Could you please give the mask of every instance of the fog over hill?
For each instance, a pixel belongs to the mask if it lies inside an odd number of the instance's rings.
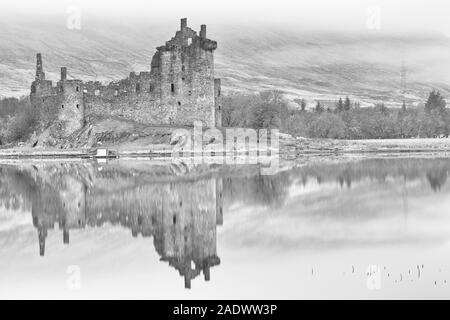
[[[221,77],[224,91],[242,90],[257,91],[269,89],[283,90],[287,99],[305,98],[310,106],[314,105],[315,100],[332,101],[347,95],[361,102],[362,106],[384,101],[388,105],[400,105],[402,100],[400,74],[403,60],[406,68],[406,101],[415,105],[424,101],[432,87],[439,90],[450,100],[450,38],[436,33],[412,34],[388,34],[371,32],[367,30],[360,32],[322,31],[266,25],[221,23],[208,23],[207,37],[219,42],[216,52],[216,77]],[[155,48],[171,38],[179,27],[179,17],[175,17],[171,23],[158,23],[145,21],[84,19],[81,30],[70,30],[65,27],[65,16],[49,16],[45,19],[0,19],[0,96],[18,96],[27,94],[35,71],[35,53],[42,52],[46,77],[55,81],[59,78],[59,68],[67,65],[69,77],[107,82],[124,78],[132,71],[145,71],[150,69],[150,62]],[[199,26],[192,24],[188,16],[188,25],[198,31]]]

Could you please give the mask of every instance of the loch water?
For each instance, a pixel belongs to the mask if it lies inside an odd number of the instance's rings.
[[[85,161],[0,163],[0,298],[77,298],[220,299],[385,298],[450,298],[450,158],[440,157],[403,156],[391,158],[373,156],[366,158],[308,161],[291,166],[272,175],[262,175],[259,166],[247,165],[231,167],[156,163],[148,161],[113,161],[102,163]]]

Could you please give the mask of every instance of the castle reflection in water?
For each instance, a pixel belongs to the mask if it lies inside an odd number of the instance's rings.
[[[92,172],[92,168],[69,165],[63,165],[56,168],[49,167],[32,170],[21,170],[13,172],[13,177],[9,182],[13,190],[30,201],[33,222],[38,234],[40,255],[45,256],[45,244],[48,232],[57,225],[62,232],[62,242],[69,244],[70,230],[107,225],[119,225],[129,229],[133,237],[140,235],[146,238],[152,237],[155,248],[162,260],[167,262],[183,276],[186,288],[191,288],[191,280],[203,273],[205,281],[210,281],[210,269],[220,264],[216,246],[216,228],[223,222],[222,191],[222,179],[213,177],[196,180],[168,181],[160,180],[153,183],[141,183],[134,178],[132,173],[110,170]],[[91,180],[94,173],[95,183]]]
[[[253,166],[232,168],[222,167],[189,167],[185,165],[149,164],[144,162],[99,164],[87,162],[73,163],[67,162],[55,163],[0,164],[0,207],[31,211],[33,224],[37,231],[40,255],[44,257],[46,241],[49,231],[59,227],[63,243],[70,244],[70,230],[115,225],[130,229],[130,236],[152,239],[154,246],[161,259],[177,270],[184,279],[186,288],[190,288],[193,279],[203,274],[205,280],[209,282],[211,268],[220,264],[217,248],[217,227],[223,224],[224,208],[230,208],[234,203],[266,207],[270,210],[285,207],[291,188],[310,184],[332,184],[356,193],[365,192],[364,185],[369,183],[377,190],[392,181],[401,188],[408,189],[406,181],[417,181],[433,192],[448,192],[447,180],[450,170],[450,158],[401,159],[366,159],[359,161],[340,161],[321,164],[312,162],[267,176],[261,175],[260,168]],[[329,218],[336,218],[332,202],[324,204],[322,211],[314,213],[325,215]],[[367,213],[356,211],[347,213],[358,215],[359,219],[367,218]],[[339,190],[332,189],[325,199],[335,197]],[[308,214],[306,206],[306,212],[298,211],[297,215]],[[283,210],[272,210],[282,215]],[[407,201],[407,191],[402,199]]]

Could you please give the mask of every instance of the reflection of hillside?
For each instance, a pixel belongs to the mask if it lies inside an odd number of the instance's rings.
[[[63,242],[68,245],[70,230],[107,224],[120,225],[130,229],[133,236],[153,237],[155,247],[162,261],[166,261],[185,278],[185,288],[190,288],[192,279],[203,273],[206,281],[210,280],[210,268],[220,264],[216,248],[216,224],[222,225],[222,180],[213,178],[194,181],[180,182],[169,182],[129,186],[111,191],[90,186],[77,176],[67,172],[53,173],[48,180],[48,172],[34,175],[33,171],[26,170],[22,171],[11,170],[1,178],[11,180],[12,192],[26,198],[31,205],[34,225],[38,231],[40,256],[45,255],[45,242],[49,229],[53,229],[57,223],[59,228],[63,233]],[[115,182],[112,178],[109,182],[112,187]]]
[[[450,159],[409,159],[369,159],[356,162],[338,163],[323,165],[309,165],[293,170],[291,174],[298,177],[306,184],[309,179],[315,179],[318,183],[334,181],[338,182],[342,186],[351,187],[351,184],[368,178],[373,180],[384,181],[389,177],[396,178],[402,178],[406,180],[411,180],[423,177],[425,176],[429,182],[431,187],[434,191],[438,191],[437,184],[441,186],[446,183],[446,178],[450,169]]]
[[[410,159],[369,159],[356,162],[337,163],[324,165],[309,165],[299,168],[294,169],[290,174],[295,177],[299,178],[306,185],[309,179],[313,179],[319,183],[333,181],[337,182],[342,186],[351,187],[352,183],[356,183],[365,179],[369,179],[383,182],[388,178],[401,178],[405,181],[419,179],[425,177],[428,181],[432,189],[436,191],[445,184],[448,173],[450,169],[450,159]]]
[[[399,178],[403,181],[425,178],[433,191],[437,191],[445,185],[450,167],[450,159],[404,159],[370,159],[357,161],[310,164],[287,171],[283,171],[271,176],[262,176],[255,172],[250,175],[234,175],[223,178],[224,184],[224,195],[227,205],[236,202],[273,207],[282,207],[288,195],[290,187],[296,182],[306,186],[310,180],[319,183],[336,182],[342,186],[349,188],[355,183],[368,179],[383,182],[388,178]]]

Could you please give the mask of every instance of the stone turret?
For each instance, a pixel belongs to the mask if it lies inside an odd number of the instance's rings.
[[[41,53],[37,53],[36,73],[35,80],[45,80],[45,74],[43,70],[42,56]]]
[[[205,126],[214,127],[216,123],[215,114],[215,97],[214,64],[213,52],[217,47],[217,43],[206,38],[206,25],[201,25],[200,36],[192,29],[187,26],[187,21],[184,17],[181,21],[181,28],[171,40],[167,41],[165,45],[158,48],[152,60],[152,68],[151,73],[153,77],[159,80],[157,84],[161,99],[161,106],[167,112],[163,122],[170,124],[193,125],[194,121],[202,121]]]
[[[47,80],[45,80],[45,73],[43,67],[43,62],[41,53],[37,53],[36,58],[36,70],[35,79],[32,83],[31,88],[31,92],[32,104],[33,102],[33,97],[36,96],[40,98],[42,96],[51,96],[53,93],[52,82]]]
[[[204,25],[201,25],[200,36],[202,39],[206,39],[206,25],[202,24]]]
[[[67,68],[65,67],[61,67],[61,81],[63,81],[67,80]]]
[[[180,30],[184,30],[187,26],[187,18],[183,18],[181,19],[181,23],[180,26],[181,24]]]

